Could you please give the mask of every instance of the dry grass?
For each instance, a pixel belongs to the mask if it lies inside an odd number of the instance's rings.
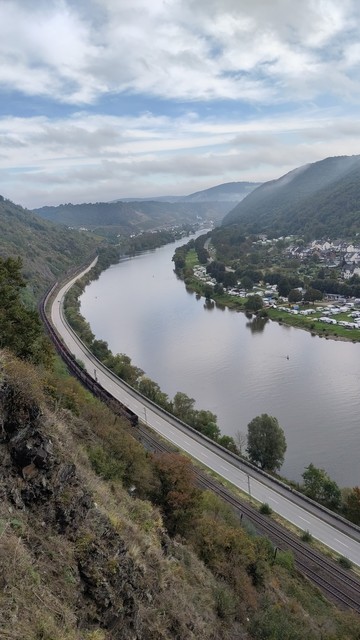
[[[157,640],[229,640],[235,638],[282,637],[266,635],[275,607],[281,612],[281,624],[289,625],[293,617],[309,638],[330,637],[334,640],[357,639],[355,619],[343,617],[310,590],[305,582],[295,581],[283,567],[271,567],[267,560],[266,544],[237,527],[232,515],[210,495],[204,495],[202,512],[189,535],[192,547],[179,539],[171,540],[165,531],[160,511],[143,498],[154,477],[148,458],[139,445],[133,441],[120,421],[81,390],[77,396],[74,384],[68,388],[77,414],[66,408],[67,398],[51,396],[50,402],[42,393],[41,380],[27,368],[10,364],[8,383],[20,392],[18,397],[26,406],[35,401],[42,411],[40,428],[44,437],[52,441],[53,463],[40,471],[35,480],[25,480],[13,463],[6,441],[0,443],[0,640],[131,640],[138,638]],[[125,464],[126,477],[107,481],[95,473],[88,455],[89,448],[102,446]],[[76,469],[62,485],[57,482],[62,469],[74,464]],[[257,631],[251,636],[244,631],[253,618],[258,620]],[[135,481],[137,497],[130,496],[126,486]],[[28,502],[21,507],[21,495],[25,489]],[[60,525],[59,514],[66,513],[65,524]],[[31,375],[32,385],[26,385],[23,377]],[[323,629],[331,630],[331,636],[321,636]],[[35,493],[44,485],[49,493]]]

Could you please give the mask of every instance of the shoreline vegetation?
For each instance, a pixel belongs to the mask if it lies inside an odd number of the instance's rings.
[[[257,297],[255,288],[250,295],[242,298],[231,295],[218,285],[212,286],[202,281],[194,275],[194,267],[206,264],[203,255],[203,250],[196,242],[187,244],[176,250],[173,259],[177,276],[184,281],[187,290],[194,293],[200,297],[204,297],[207,303],[243,312],[260,319],[274,321],[284,325],[290,326],[308,331],[312,335],[322,338],[356,343],[360,341],[360,329],[349,329],[339,325],[323,324],[317,320],[321,315],[321,311],[316,312],[314,316],[293,315],[289,312],[297,305],[282,302],[282,309],[270,307],[252,308],[248,301],[253,297]],[[305,310],[320,307],[320,303],[307,304],[301,303],[301,309]],[[348,320],[347,313],[338,315],[338,320]]]
[[[356,612],[342,611],[327,600],[309,581],[297,572],[293,553],[277,547],[212,492],[195,487],[193,469],[186,457],[170,453],[150,454],[135,438],[129,423],[89,393],[68,371],[49,343],[49,359],[37,341],[45,335],[37,312],[28,313],[20,295],[27,282],[20,276],[21,261],[10,258],[0,261],[0,289],[2,309],[0,363],[1,369],[0,417],[2,425],[0,448],[1,499],[0,504],[0,575],[0,638],[30,640],[101,640],[139,638],[190,640],[272,639],[319,640],[326,635],[333,640],[358,640],[359,617]],[[101,272],[100,266],[111,263],[110,256],[103,253],[95,271]]]
[[[102,271],[119,261],[119,253],[112,248],[108,250],[100,250],[98,261],[94,268],[74,284],[65,297],[64,306],[65,315],[70,325],[77,334],[94,355],[114,373],[149,399],[173,415],[235,454],[241,455],[241,447],[237,446],[235,440],[230,436],[222,434],[217,424],[217,416],[208,410],[194,408],[195,400],[179,390],[171,400],[161,389],[159,385],[148,377],[145,372],[131,362],[131,358],[125,354],[113,354],[109,348],[106,341],[96,339],[89,324],[80,313],[80,297],[89,283],[98,278]]]
[[[113,354],[110,350],[106,341],[96,339],[89,324],[80,313],[80,297],[88,284],[99,277],[102,272],[112,264],[118,263],[120,258],[126,257],[111,247],[110,251],[104,248],[100,251],[98,261],[94,268],[81,279],[74,284],[65,297],[64,309],[67,319],[72,327],[93,354],[114,373],[152,401],[187,424],[235,454],[247,460],[245,453],[247,435],[239,432],[236,440],[230,436],[222,434],[217,424],[217,416],[210,411],[194,408],[195,400],[184,393],[177,392],[172,401],[161,389],[159,385],[148,377],[142,370],[132,363],[130,357],[125,354]],[[324,470],[310,465],[313,475],[311,479],[320,488],[320,492],[312,491],[311,482],[309,486],[290,480],[273,471],[269,471],[273,476],[337,513],[344,516],[356,524],[360,524],[360,491],[357,487],[340,489]],[[356,504],[352,506],[352,510],[348,509],[348,501],[353,501],[354,496]],[[329,495],[321,493],[324,487],[331,490]],[[194,252],[189,255],[189,262],[194,263]],[[260,315],[260,319],[266,322],[267,318]],[[309,467],[307,467],[303,475],[304,479]],[[127,255],[134,255],[130,249]],[[337,497],[334,503],[334,493]],[[359,505],[356,503],[359,496]]]

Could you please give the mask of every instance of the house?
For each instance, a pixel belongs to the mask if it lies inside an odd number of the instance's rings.
[[[349,279],[354,275],[359,275],[360,277],[360,265],[352,264],[347,264],[343,267],[342,272],[342,276],[344,280],[348,280]]]

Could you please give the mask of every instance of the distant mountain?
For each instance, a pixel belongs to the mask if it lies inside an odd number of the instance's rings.
[[[274,236],[300,234],[313,238],[328,237],[351,237],[360,231],[360,155],[350,156],[331,157],[315,163],[302,166],[277,179],[263,184],[251,193],[223,218],[222,226],[237,223],[244,231],[252,233],[267,233]]]
[[[172,203],[179,202],[239,202],[245,198],[250,193],[262,183],[250,182],[231,182],[229,183],[225,183],[203,190],[184,196],[162,196],[151,198],[152,201],[165,202],[170,202]],[[125,202],[130,202],[136,200],[135,198],[122,198],[121,200]],[[148,198],[144,200],[149,200]]]
[[[24,267],[23,272],[24,276],[30,283],[36,296],[42,291],[53,281],[70,268],[85,261],[99,244],[100,240],[87,234],[69,230],[64,227],[46,221],[10,201],[0,196],[0,256],[4,258],[21,256]]]
[[[199,219],[206,221],[212,220],[219,223],[235,202],[240,202],[258,183],[247,183],[230,183],[221,185],[186,196],[171,196],[148,199],[126,199],[105,203],[62,204],[56,207],[47,206],[33,210],[37,215],[54,222],[77,228],[86,228],[105,236],[121,234],[135,233],[141,230],[145,231],[187,223],[193,223]]]
[[[208,189],[193,193],[186,197],[186,201],[197,202],[206,202],[210,201],[217,202],[221,201],[224,202],[240,202],[255,189],[260,186],[261,183],[251,182],[231,182],[218,185]]]

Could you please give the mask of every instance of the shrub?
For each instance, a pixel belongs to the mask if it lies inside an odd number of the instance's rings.
[[[259,509],[260,513],[266,515],[270,515],[272,514],[272,510],[268,503],[262,503]]]
[[[346,569],[351,569],[352,567],[352,563],[348,558],[344,556],[340,556],[338,560],[339,565],[343,568]]]
[[[303,531],[301,535],[301,540],[305,542],[311,542],[313,538],[312,537],[311,533],[307,530],[305,531]]]
[[[292,552],[290,551],[280,551],[278,550],[276,554],[274,562],[278,565],[284,568],[290,572],[294,571],[294,557]]]
[[[101,446],[91,447],[89,451],[89,458],[94,471],[104,479],[107,480],[122,480],[124,473],[124,465],[118,460],[105,451]]]

